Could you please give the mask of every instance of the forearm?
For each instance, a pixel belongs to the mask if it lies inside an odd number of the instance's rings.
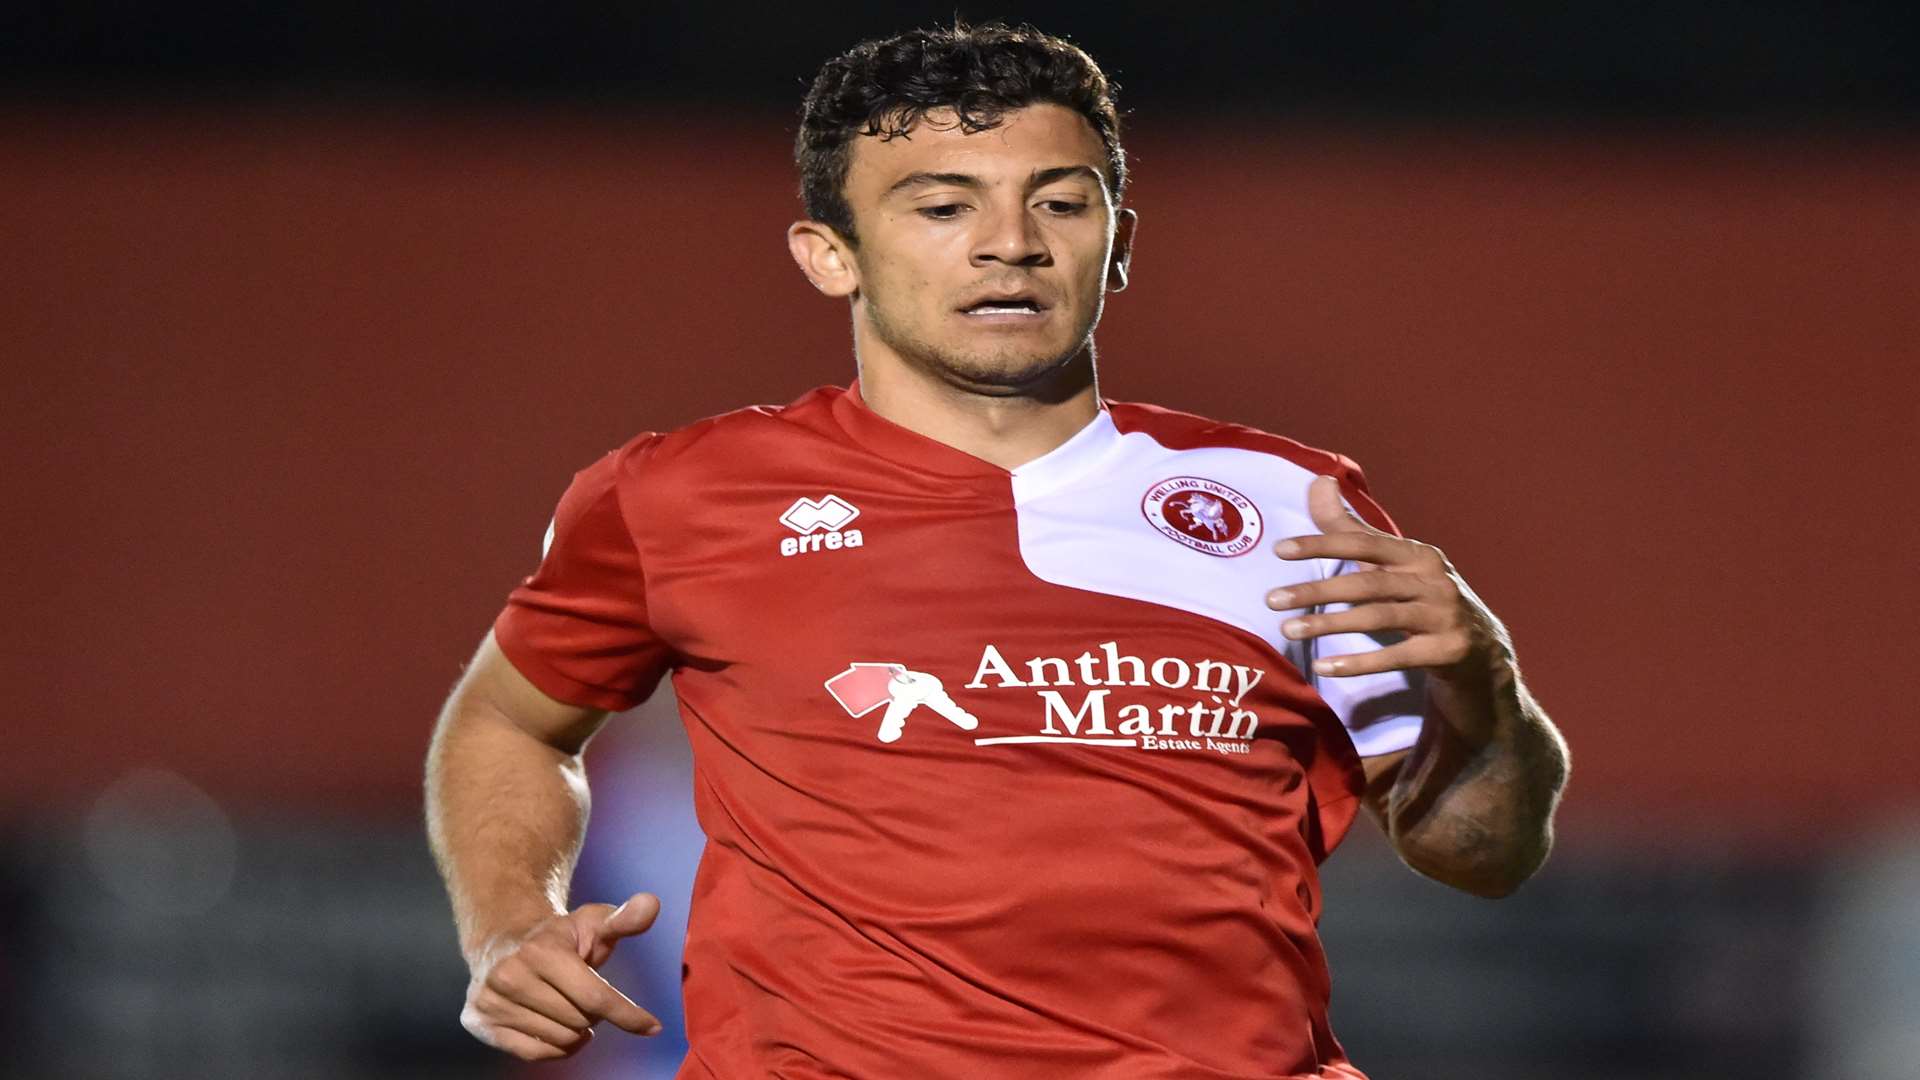
[[[1568,772],[1567,752],[1561,737],[1523,685],[1507,632],[1437,547],[1380,531],[1362,521],[1342,502],[1338,480],[1321,475],[1308,486],[1309,511],[1321,534],[1296,536],[1276,543],[1275,553],[1285,560],[1332,559],[1374,567],[1273,590],[1266,599],[1273,610],[1315,609],[1282,622],[1282,634],[1298,641],[1354,632],[1374,636],[1383,646],[1369,651],[1318,656],[1311,667],[1316,676],[1342,677],[1408,670],[1424,671],[1429,701],[1420,736],[1411,751],[1366,759],[1366,798],[1402,858],[1419,871],[1463,890],[1494,897],[1509,893],[1540,867],[1552,845],[1552,816]]]
[[[429,751],[426,784],[428,830],[432,849],[452,901],[461,947],[470,963],[501,933],[519,930],[566,910],[570,879],[584,834],[589,808],[589,794],[581,756],[554,747],[528,734],[497,709],[457,693],[444,712]]]
[[[1404,763],[1385,801],[1385,826],[1395,848],[1412,868],[1445,883],[1482,896],[1506,896],[1533,874],[1545,860],[1553,843],[1553,815],[1568,774],[1568,754],[1560,735],[1527,690],[1508,652],[1503,651],[1482,678],[1429,680],[1428,711],[1420,738]]]

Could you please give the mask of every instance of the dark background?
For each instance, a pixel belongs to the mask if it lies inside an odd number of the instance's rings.
[[[780,232],[797,213],[789,151],[797,98],[820,61],[859,38],[953,17],[956,6],[855,4],[780,12],[722,5],[93,5],[0,9],[0,345],[13,389],[0,409],[8,609],[0,653],[16,706],[0,763],[0,1061],[15,1076],[473,1076],[495,1066],[456,1026],[463,975],[418,824],[418,772],[434,709],[538,541],[568,474],[633,434],[852,377],[844,309],[821,302],[786,260]],[[1104,391],[1267,427],[1356,457],[1405,529],[1442,546],[1514,630],[1531,682],[1572,742],[1576,770],[1554,862],[1516,898],[1494,904],[1453,896],[1400,868],[1364,824],[1327,870],[1337,1029],[1376,1078],[1911,1077],[1920,1002],[1920,789],[1911,638],[1920,339],[1920,40],[1903,4],[1032,5],[1014,13],[1084,44],[1120,82],[1142,228],[1134,288],[1111,303],[1100,335]],[[579,899],[660,890],[671,913],[619,977],[670,1016],[689,846],[685,746],[664,693],[595,744],[597,811]],[[573,1075],[652,1075],[641,1045],[601,1038]]]

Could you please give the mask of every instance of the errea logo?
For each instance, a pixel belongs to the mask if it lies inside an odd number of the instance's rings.
[[[816,551],[858,547],[863,546],[864,540],[861,530],[845,528],[860,515],[859,509],[837,495],[830,493],[817,500],[803,497],[795,501],[781,516],[779,522],[800,535],[781,538],[780,549],[781,556],[789,556]]]

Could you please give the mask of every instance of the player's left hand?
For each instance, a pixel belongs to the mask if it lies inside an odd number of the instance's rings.
[[[1282,634],[1294,641],[1341,633],[1404,635],[1400,640],[1375,650],[1314,660],[1316,675],[1349,676],[1421,667],[1448,681],[1485,681],[1491,666],[1510,655],[1504,628],[1467,585],[1438,548],[1376,530],[1355,516],[1342,501],[1336,479],[1319,475],[1307,492],[1310,516],[1323,533],[1282,539],[1273,547],[1277,557],[1289,560],[1324,558],[1370,564],[1370,568],[1271,591],[1266,604],[1277,612],[1340,603],[1355,605],[1349,611],[1291,616],[1282,626]]]

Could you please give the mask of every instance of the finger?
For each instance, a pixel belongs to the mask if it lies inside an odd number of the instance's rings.
[[[1323,676],[1346,677],[1398,670],[1439,667],[1458,662],[1467,653],[1463,635],[1451,634],[1437,635],[1429,634],[1409,638],[1396,644],[1377,650],[1316,659],[1313,664],[1314,674]]]
[[[1278,541],[1274,547],[1275,554],[1285,560],[1298,560],[1314,558],[1339,559],[1412,570],[1444,572],[1445,563],[1432,546],[1378,532],[1361,533],[1341,532],[1339,533],[1297,536]]]
[[[1365,604],[1393,600],[1439,599],[1442,595],[1435,584],[1417,575],[1392,571],[1364,571],[1273,589],[1266,597],[1267,606],[1276,611],[1306,608],[1335,603]]]
[[[1428,605],[1417,603],[1375,603],[1339,612],[1302,616],[1289,619],[1282,624],[1282,634],[1293,641],[1341,633],[1366,633],[1392,630],[1414,633],[1431,631],[1440,627],[1440,620]]]
[[[549,1060],[567,1056],[567,1052],[558,1047],[511,1028],[498,1025],[482,1013],[477,1005],[469,1003],[461,1012],[461,1025],[475,1038],[486,1044],[528,1061]]]
[[[515,1030],[504,1028],[495,1028],[491,1033],[490,1044],[523,1060],[530,1061],[552,1060],[568,1056],[568,1052],[543,1041]]]
[[[605,1020],[624,1030],[637,1035],[651,1036],[662,1030],[661,1022],[651,1013],[639,1006],[592,969],[582,964],[554,974],[553,984],[581,1013],[593,1020]]]
[[[570,954],[523,949],[516,956],[495,966],[485,980],[483,995],[490,994],[514,1006],[530,1010],[572,1030],[589,1029],[594,1022],[554,985],[555,972],[567,964],[579,965],[580,961]]]
[[[1314,524],[1325,533],[1377,533],[1349,509],[1341,498],[1338,480],[1331,476],[1319,475],[1309,484],[1307,501],[1309,512]]]
[[[574,1027],[589,1027],[603,1018],[634,1034],[651,1035],[661,1029],[659,1021],[611,985],[590,966],[573,953],[554,949],[523,948],[516,958],[524,964],[501,964],[487,981],[510,997]]]
[[[576,1027],[558,1022],[541,1012],[489,993],[483,994],[476,1004],[476,1008],[493,1029],[518,1032],[569,1054],[577,1052],[591,1036],[590,1024]]]

